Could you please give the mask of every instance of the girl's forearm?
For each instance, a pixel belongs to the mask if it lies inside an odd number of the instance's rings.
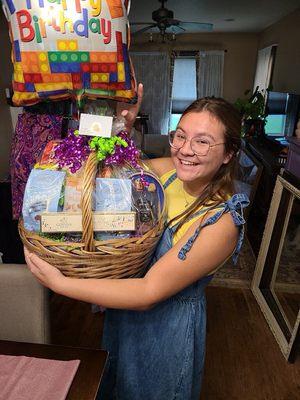
[[[68,297],[87,302],[101,305],[103,307],[120,309],[137,310],[145,310],[151,307],[151,297],[147,290],[146,278],[134,279],[78,279],[63,277],[52,289],[57,293]]]

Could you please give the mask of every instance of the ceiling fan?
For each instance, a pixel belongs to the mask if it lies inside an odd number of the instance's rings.
[[[160,33],[164,41],[168,34],[172,34],[172,39],[175,39],[175,35],[181,33],[190,32],[211,31],[214,25],[210,23],[190,22],[184,22],[177,19],[174,19],[174,15],[173,11],[168,9],[164,6],[167,0],[158,0],[161,4],[160,8],[152,12],[152,16],[153,22],[135,22],[130,24],[131,28],[131,31],[133,35],[141,34],[148,31],[150,33]]]

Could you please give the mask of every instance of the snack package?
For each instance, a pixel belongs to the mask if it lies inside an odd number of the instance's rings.
[[[66,212],[80,212],[81,210],[81,198],[82,182],[82,178],[77,176],[67,176],[66,179],[64,194],[64,200],[63,211]]]
[[[48,142],[43,152],[39,162],[39,166],[40,168],[44,168],[57,167],[58,161],[55,157],[55,150],[56,146],[61,142],[58,140],[55,140]]]
[[[22,212],[23,216],[25,230],[40,232],[40,216],[42,212],[58,212],[62,210],[61,204],[62,196],[61,195],[66,173],[62,171],[45,170],[33,169],[30,174],[26,187],[24,196]]]
[[[108,177],[110,178],[96,178],[96,181],[94,195],[94,211],[119,213],[122,212],[128,212],[132,211],[132,185],[130,179],[121,179]],[[113,232],[99,232],[94,235],[97,240],[106,240],[110,239],[130,237],[130,235],[135,233],[133,231],[125,232],[111,231]],[[105,174],[112,173],[112,169],[106,168]]]
[[[95,192],[95,203],[94,210],[106,212],[131,211],[132,207],[132,200],[131,179],[101,178],[96,178]]]

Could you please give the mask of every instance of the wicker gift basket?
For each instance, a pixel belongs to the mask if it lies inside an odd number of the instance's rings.
[[[39,233],[25,229],[23,219],[19,220],[19,232],[24,245],[31,251],[35,253],[44,260],[55,266],[66,276],[80,278],[120,278],[137,277],[142,276],[146,268],[150,261],[164,227],[164,210],[161,210],[157,223],[152,228],[142,235],[123,238],[123,237],[105,240],[95,240],[94,235],[93,222],[92,199],[95,178],[97,170],[98,162],[95,152],[91,152],[84,167],[83,180],[81,195],[82,225],[82,238],[80,242],[75,242],[59,241],[39,234]]]

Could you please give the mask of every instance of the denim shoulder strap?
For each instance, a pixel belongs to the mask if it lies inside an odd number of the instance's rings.
[[[166,189],[177,177],[177,175],[175,171],[167,180],[163,185],[163,188]]]
[[[203,223],[196,229],[194,233],[188,240],[180,250],[178,254],[178,258],[182,260],[186,259],[186,253],[190,250],[192,246],[199,234],[202,228],[208,225],[211,225],[218,221],[221,216],[226,212],[230,212],[233,219],[235,225],[239,227],[239,236],[237,245],[232,256],[234,264],[236,262],[242,245],[244,234],[244,227],[245,221],[243,215],[243,209],[249,205],[249,201],[248,197],[244,194],[234,194],[230,199],[218,206],[221,209]]]

